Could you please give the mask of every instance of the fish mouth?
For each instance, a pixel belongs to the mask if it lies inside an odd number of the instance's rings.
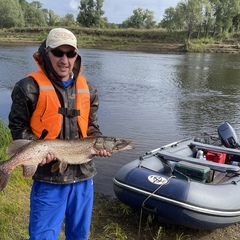
[[[129,145],[127,145],[127,146],[122,149],[125,150],[130,150],[135,149],[135,146]]]
[[[130,140],[124,140],[124,142],[122,142],[116,145],[115,150],[118,151],[131,150],[135,148],[135,146],[131,145],[130,144],[134,141]]]

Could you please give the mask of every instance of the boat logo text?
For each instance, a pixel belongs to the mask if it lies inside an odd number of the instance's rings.
[[[163,185],[168,183],[166,182],[168,182],[166,178],[156,175],[149,175],[148,177],[148,181],[149,181],[154,184],[159,185]]]

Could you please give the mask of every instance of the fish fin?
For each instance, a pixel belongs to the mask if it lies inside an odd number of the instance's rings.
[[[36,164],[34,165],[22,165],[23,169],[23,174],[24,178],[29,178],[33,176],[37,169],[37,165]]]
[[[60,161],[58,161],[54,163],[51,168],[51,172],[55,172],[59,169],[60,165]]]
[[[67,169],[68,163],[66,162],[60,162],[59,168],[59,172],[62,173]]]
[[[32,142],[33,140],[22,139],[18,139],[13,141],[12,141],[7,148],[6,151],[9,156],[12,156],[18,152],[23,148]]]
[[[55,171],[59,170],[60,173],[63,173],[66,169],[68,165],[68,163],[67,162],[59,161],[55,163],[54,163],[51,168],[51,172],[55,172]]]
[[[10,177],[10,174],[9,174],[4,171],[0,169],[0,191],[2,191],[6,186]]]

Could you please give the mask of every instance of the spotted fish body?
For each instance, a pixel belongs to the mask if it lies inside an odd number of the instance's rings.
[[[7,152],[11,157],[7,160],[0,162],[0,191],[4,189],[8,182],[11,172],[18,166],[22,165],[23,169],[23,175],[25,178],[29,178],[33,176],[37,169],[39,163],[49,154],[53,154],[56,158],[58,160],[57,165],[57,169],[53,169],[53,171],[59,169],[60,172],[64,172],[68,164],[81,164],[85,163],[89,161],[101,150],[105,150],[112,153],[133,149],[134,147],[130,145],[131,140],[122,139],[111,137],[107,137],[102,136],[98,137],[92,137],[80,139],[68,140],[55,139],[51,140],[25,140],[23,139],[15,140],[7,147]]]

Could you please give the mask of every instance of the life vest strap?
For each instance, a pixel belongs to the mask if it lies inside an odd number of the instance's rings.
[[[59,108],[58,111],[58,113],[64,115],[62,116],[71,117],[75,117],[80,116],[80,110],[75,109],[63,108]]]
[[[42,132],[42,133],[39,139],[43,139],[47,136],[48,132],[47,128],[46,130],[45,128]]]

